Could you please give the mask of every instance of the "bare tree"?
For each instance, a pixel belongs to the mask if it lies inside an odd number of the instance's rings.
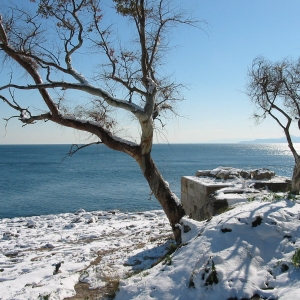
[[[10,74],[0,87],[2,100],[17,112],[17,116],[10,116],[7,120],[16,117],[25,125],[38,123],[38,121],[48,121],[89,133],[98,139],[95,143],[102,143],[114,150],[123,152],[131,156],[137,162],[153,193],[161,205],[169,220],[177,243],[181,243],[180,230],[177,225],[185,213],[179,199],[170,189],[151,157],[151,152],[156,120],[159,125],[166,111],[173,111],[174,102],[181,99],[179,91],[180,85],[163,76],[162,62],[168,48],[170,30],[181,24],[197,26],[197,22],[187,17],[179,7],[172,7],[172,1],[164,0],[113,0],[100,2],[96,0],[31,0],[26,5],[36,8],[35,12],[21,9],[19,4],[13,6],[2,0],[1,5],[0,34],[0,53],[3,58],[2,74],[9,68]],[[113,108],[124,111],[135,119],[139,127],[140,137],[138,142],[126,139],[118,134],[121,127],[112,112]],[[32,106],[23,103],[16,95],[17,90],[37,92],[43,109],[42,113],[34,113]],[[126,18],[127,22],[125,38],[130,38],[130,42],[119,38],[113,24],[106,22],[104,10],[116,13],[115,18]],[[26,74],[21,81],[14,79],[21,69]],[[78,63],[85,59],[86,69]]]
[[[249,83],[247,92],[257,109],[254,113],[254,117],[257,122],[264,120],[268,116],[274,119],[284,131],[288,145],[292,153],[295,160],[295,164],[292,179],[292,191],[299,193],[300,189],[300,157],[294,146],[290,133],[291,126],[293,121],[297,121],[300,130],[300,60],[285,59],[278,62],[270,62],[263,58],[259,57],[253,61],[252,68],[248,71]]]

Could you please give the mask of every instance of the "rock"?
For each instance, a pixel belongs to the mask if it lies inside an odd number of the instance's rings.
[[[284,264],[282,264],[281,267],[281,272],[287,272],[289,269],[288,265]]]
[[[261,225],[263,218],[262,220],[261,216],[256,216],[256,218],[252,223],[252,227],[258,227],[256,226]]]
[[[18,256],[19,252],[20,251],[15,250],[17,251],[12,251],[14,250],[3,253],[6,257],[14,258]]]
[[[231,168],[230,170],[230,174],[233,178],[237,177],[241,177],[241,172],[242,174],[243,170],[235,168]]]
[[[77,215],[81,213],[85,213],[86,211],[85,210],[81,208],[81,209],[78,210],[73,214]]]
[[[27,224],[25,225],[29,228],[36,228],[36,223],[32,220],[28,220]]]
[[[208,176],[208,177],[212,176],[210,172],[212,171],[208,170],[198,170],[195,175],[197,177],[204,176]]]
[[[81,220],[79,222],[83,221],[84,222],[87,224],[93,223],[97,222],[97,217],[90,213],[84,213],[86,214],[82,214],[80,218]]]
[[[251,170],[249,171],[235,168],[227,167],[223,167],[219,167],[212,170],[199,170],[197,171],[195,176],[198,177],[216,177],[214,178],[219,179],[226,180],[232,178],[241,177],[245,179],[249,179],[251,178],[256,180],[269,179],[270,179],[275,176],[275,172],[271,171],[267,169],[259,169]]]
[[[44,248],[52,249],[56,247],[54,245],[50,243],[46,243],[43,247]]]
[[[59,274],[57,273],[61,273],[62,272],[58,269],[61,267],[61,263],[63,262],[59,262],[59,263],[54,264],[55,270],[54,268],[53,275]]]
[[[84,222],[84,219],[80,217],[78,217],[74,218],[71,222],[72,223],[77,223]]]
[[[251,172],[249,172],[251,171],[241,170],[239,174],[241,174],[239,175],[245,179],[250,179],[251,177]]]
[[[78,226],[74,223],[71,223],[66,225],[65,224],[64,229],[70,229],[75,228]]]
[[[13,237],[12,236],[11,232],[4,232],[3,234],[3,238],[1,239],[5,240],[9,240]]]
[[[136,266],[142,264],[142,261],[138,259],[133,260],[132,262],[128,262],[128,261],[123,264],[125,266]]]
[[[251,171],[251,175],[252,179],[257,180],[267,179],[269,180],[273,177],[275,176],[275,172],[271,171],[267,169],[259,169]]]
[[[218,179],[226,180],[229,179],[231,174],[229,170],[222,170],[216,174],[215,177]]]
[[[184,233],[186,233],[190,231],[191,229],[189,225],[184,225],[183,228]]]
[[[86,222],[88,224],[95,223],[96,222],[96,218],[93,216],[89,218],[88,218]]]
[[[221,167],[217,167],[219,168],[216,168],[210,171],[211,176],[215,177],[222,169],[223,171],[223,168]]]

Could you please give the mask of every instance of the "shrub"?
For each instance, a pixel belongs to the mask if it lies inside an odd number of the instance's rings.
[[[296,267],[300,267],[300,250],[298,247],[295,251],[295,252],[292,258],[292,264]]]

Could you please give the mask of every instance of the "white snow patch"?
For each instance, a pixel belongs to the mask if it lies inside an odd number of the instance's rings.
[[[150,94],[152,94],[154,91],[156,87],[156,83],[149,77],[146,77],[147,83],[147,92]]]
[[[23,120],[27,120],[31,118],[29,117],[31,117],[29,112],[26,110],[22,110],[21,113],[21,119]]]

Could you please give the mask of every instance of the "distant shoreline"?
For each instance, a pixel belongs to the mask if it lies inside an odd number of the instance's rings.
[[[287,141],[286,137],[280,137],[282,138],[278,138],[262,139],[257,139],[250,141],[242,141],[238,143],[240,144],[252,144],[273,143],[287,143]],[[300,137],[292,136],[291,137],[293,143],[300,143]]]

